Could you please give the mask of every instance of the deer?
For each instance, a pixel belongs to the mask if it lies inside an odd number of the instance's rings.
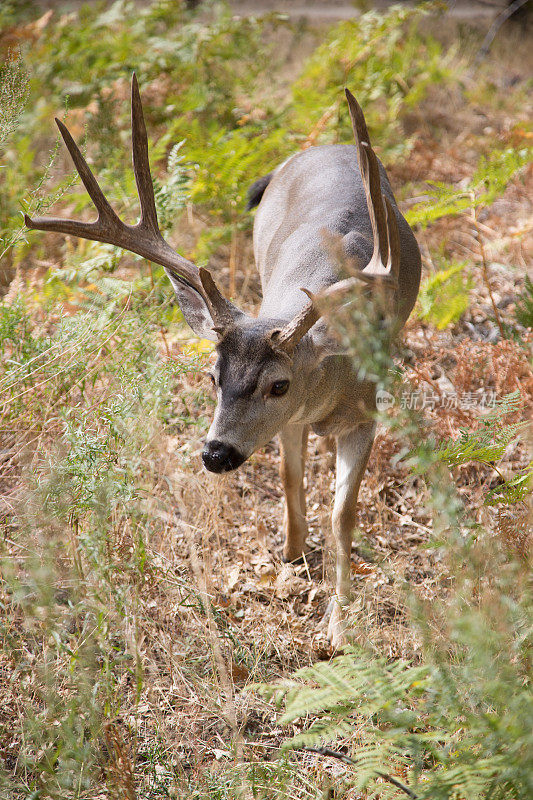
[[[335,305],[346,291],[359,292],[364,303],[381,296],[383,319],[400,331],[412,311],[420,287],[421,259],[415,236],[399,210],[385,170],[372,149],[363,111],[349,90],[345,90],[356,145],[336,144],[314,146],[297,152],[250,188],[248,207],[256,207],[253,234],[254,257],[261,281],[262,301],[256,317],[244,312],[222,294],[209,271],[183,257],[165,241],[159,229],[149,163],[147,134],[136,74],[132,78],[131,120],[133,165],[140,206],[140,219],[134,226],[123,223],[113,210],[66,126],[56,119],[62,138],[98,214],[96,221],[86,222],[54,217],[24,217],[28,229],[51,231],[115,245],[164,267],[184,318],[196,336],[214,342],[217,357],[210,376],[216,388],[217,404],[201,455],[204,467],[211,473],[226,473],[237,469],[256,451],[280,436],[280,474],[284,495],[282,560],[290,563],[304,556],[307,531],[304,479],[308,434],[311,430],[320,437],[333,437],[336,443],[336,487],[331,519],[336,553],[335,590],[325,615],[329,643],[334,650],[347,643],[347,609],[351,596],[350,560],[359,489],[376,433],[376,382],[360,375],[332,332],[324,302]],[[351,266],[348,278],[342,273],[326,237],[334,237]]]

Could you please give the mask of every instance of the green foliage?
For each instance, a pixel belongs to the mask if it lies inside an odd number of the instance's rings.
[[[221,130],[212,137],[208,148],[201,145],[187,147],[187,156],[196,162],[195,177],[191,193],[192,199],[208,212],[211,218],[220,220],[220,224],[211,226],[197,241],[195,253],[199,261],[207,260],[219,244],[228,242],[237,230],[250,229],[251,217],[242,213],[248,186],[256,177],[269,171],[273,163],[277,163],[287,155],[292,142],[287,139],[283,128],[263,135],[247,127],[234,130]],[[194,136],[199,124],[193,122],[190,139],[202,142],[201,137]]]
[[[509,564],[507,553],[494,552],[494,541],[478,545],[456,544],[455,555],[463,576],[446,609],[445,636],[437,637],[431,619],[420,622],[427,641],[424,667],[411,667],[401,662],[390,663],[363,651],[351,649],[341,656],[295,673],[293,681],[262,688],[265,693],[285,703],[281,722],[305,724],[305,729],[288,740],[286,748],[320,746],[352,733],[354,768],[348,783],[360,791],[366,789],[371,797],[400,797],[398,789],[379,783],[378,773],[397,774],[400,768],[409,775],[409,787],[420,800],[466,800],[479,799],[526,800],[533,790],[533,696],[531,692],[533,644],[531,585],[515,564]]]
[[[422,100],[429,86],[443,82],[450,76],[452,51],[445,56],[441,46],[434,38],[417,30],[418,22],[433,8],[432,4],[422,4],[413,10],[394,5],[386,12],[369,11],[334,27],[309,60],[292,89],[294,105],[292,117],[295,127],[304,132],[315,131],[314,142],[353,141],[350,121],[343,90],[346,86],[352,89],[364,109],[372,140],[379,144],[380,152],[387,158],[404,153],[410,145],[401,125],[402,115]]]
[[[178,216],[185,206],[189,195],[190,179],[183,162],[183,156],[179,153],[185,141],[182,141],[172,147],[169,153],[167,163],[167,177],[165,181],[155,180],[154,190],[157,213],[160,230],[164,233],[172,229]]]
[[[181,3],[157,0],[141,7],[127,0],[118,0],[105,10],[97,4],[83,6],[75,23],[65,17],[50,25],[39,41],[32,57],[36,63],[34,78],[35,90],[46,86],[46,96],[61,104],[68,95],[70,108],[90,106],[85,111],[89,134],[108,129],[108,141],[101,134],[96,138],[98,165],[108,160],[110,149],[117,149],[120,143],[119,132],[129,128],[127,105],[124,101],[132,70],[136,70],[143,88],[153,87],[154,100],[145,99],[144,106],[149,129],[163,120],[168,134],[180,140],[189,136],[191,122],[197,120],[204,143],[221,126],[234,127],[240,114],[238,99],[249,92],[265,63],[261,39],[264,22],[257,20],[232,16],[223,4],[206,3],[202,19],[190,14]],[[128,27],[122,23],[127,17]]]
[[[474,462],[491,466],[499,473],[499,463],[510,446],[515,443],[526,433],[527,426],[525,422],[512,423],[508,421],[509,415],[514,415],[521,408],[521,394],[517,391],[501,398],[490,412],[480,419],[480,424],[474,429],[462,429],[458,438],[442,441],[433,449],[429,458],[425,452],[428,443],[421,444],[409,453],[409,464],[412,469],[421,473],[430,472],[438,461],[451,468]],[[503,476],[500,484],[486,493],[485,505],[495,505],[502,504],[511,505],[525,501],[530,493],[532,470],[531,465],[517,472],[506,481]]]
[[[399,721],[415,724],[417,717],[411,716],[407,721],[408,710],[401,707],[400,702],[406,694],[414,689],[419,693],[426,684],[428,672],[427,667],[412,667],[401,661],[389,663],[384,659],[377,659],[361,650],[349,649],[346,653],[330,662],[319,662],[311,666],[298,670],[290,681],[261,688],[267,698],[274,698],[278,704],[283,700],[284,708],[280,723],[289,724],[301,719],[315,718],[306,730],[295,735],[285,744],[285,748],[311,747],[324,744],[347,734],[364,719],[369,726],[375,728],[375,732],[357,756],[359,765],[364,769],[369,768],[369,775],[360,774],[361,782],[357,788],[365,789],[382,759],[380,726]]]
[[[487,157],[482,156],[470,184],[476,193],[476,204],[490,205],[505,189],[510,180],[525,166],[533,160],[533,147],[527,148],[508,148],[491,152]]]
[[[191,777],[187,782],[183,781],[179,786],[180,796],[193,800],[247,800],[252,797],[256,800],[270,800],[270,798],[291,798],[291,800],[322,800],[324,795],[317,786],[315,776],[308,776],[287,758],[281,758],[273,762],[265,760],[253,760],[233,767],[229,758],[220,765],[203,771],[200,775]]]
[[[69,317],[57,326],[52,335],[35,336],[28,311],[21,302],[11,306],[1,306],[0,339],[2,358],[5,365],[1,379],[4,420],[21,429],[27,427],[34,431],[49,423],[42,413],[42,398],[44,392],[51,407],[57,407],[54,424],[56,430],[57,452],[51,453],[47,488],[41,500],[43,511],[58,520],[83,522],[90,535],[104,540],[112,520],[107,516],[117,511],[129,515],[133,512],[129,502],[137,497],[138,480],[142,481],[142,461],[140,454],[150,441],[157,422],[168,418],[171,382],[190,367],[186,363],[166,369],[161,364],[151,335],[138,316],[112,306],[99,313],[94,310]],[[88,392],[102,394],[97,405],[84,402]],[[94,566],[105,563],[94,556]]]
[[[520,324],[527,328],[533,328],[533,281],[526,274],[525,281],[525,285],[522,294],[518,300],[515,313],[517,319]]]
[[[0,30],[8,30],[12,27],[24,22],[35,14],[35,6],[32,0],[4,0],[0,7]]]
[[[137,637],[141,600],[157,569],[149,549],[150,538],[162,535],[161,484],[166,483],[156,446],[162,424],[170,431],[205,422],[198,410],[206,400],[200,387],[177,412],[170,407],[182,374],[197,367],[195,358],[162,359],[159,351],[169,323],[182,323],[160,267],[140,268],[139,259],[107,244],[71,241],[22,231],[20,210],[38,214],[56,202],[62,214],[92,218],[91,203],[82,187],[65,195],[73,179],[64,176],[67,159],[53,170],[53,113],[68,106],[68,123],[114,207],[129,222],[138,215],[130,158],[129,81],[134,68],[140,80],[146,115],[157,208],[162,230],[170,237],[186,205],[194,219],[185,254],[207,261],[222,246],[247,236],[251,217],[241,214],[247,185],[307,142],[353,141],[342,89],[349,84],[365,109],[372,137],[387,159],[409,150],[402,123],[433,85],[451,81],[453,55],[417,26],[427,8],[375,11],[336,26],[311,56],[284,100],[275,46],[265,44],[265,34],[286,23],[277,18],[238,18],[222,4],[204,2],[199,15],[170,0],[142,4],[121,0],[111,5],[89,4],[68,15],[55,14],[21,35],[24,60],[7,61],[0,74],[0,117],[5,155],[0,173],[1,248],[4,268],[51,265],[44,279],[0,307],[2,452],[18,472],[6,476],[26,494],[9,501],[0,560],[1,646],[17,710],[0,719],[0,756],[8,739],[22,743],[15,759],[0,769],[0,790],[6,797],[81,798],[100,790],[108,754],[101,738],[105,724],[118,718],[126,730],[130,719],[120,713],[129,686],[139,700],[143,689],[143,655]],[[465,577],[448,605],[442,641],[422,626],[428,647],[421,666],[389,662],[359,650],[301,672],[274,694],[287,700],[286,721],[311,720],[310,729],[297,733],[293,746],[349,735],[357,768],[353,784],[383,798],[397,793],[393,786],[374,783],[377,771],[407,769],[420,797],[522,800],[531,793],[530,592],[499,552],[491,570],[465,546],[455,554]],[[276,761],[229,755],[178,779],[167,742],[136,754],[135,773],[148,778],[142,797],[183,796],[194,798],[316,798],[322,787],[287,752]],[[433,528],[449,532],[465,512],[442,478],[448,467],[474,460],[493,465],[521,430],[505,420],[516,404],[512,397],[479,427],[436,449],[430,436],[411,458],[432,487]],[[378,307],[373,319],[365,292],[356,292],[337,315],[339,333],[361,376],[387,386],[395,367],[389,352],[390,333]],[[433,207],[414,206],[412,220],[424,225],[441,216],[491,202],[529,159],[528,151],[507,149],[488,154],[467,186],[436,185]],[[423,317],[440,328],[458,317],[469,297],[462,264],[433,275],[422,288]],[[219,636],[235,662],[255,674],[263,653],[251,653],[221,610],[212,608]],[[487,493],[486,504],[514,503],[528,499],[530,466]],[[35,5],[7,2],[0,9],[2,32],[39,13]],[[531,285],[528,281],[516,315],[522,325],[529,324]],[[420,430],[420,420],[401,415],[394,423],[406,436]],[[212,684],[213,666],[200,658],[193,668]],[[171,458],[186,458],[188,443]]]
[[[16,58],[8,59],[0,67],[0,152],[3,152],[7,141],[16,128],[27,98],[28,90],[28,77],[20,55]],[[10,165],[10,159],[6,159],[7,163],[0,166],[0,185],[4,189],[0,193],[0,259],[8,250],[15,242],[18,237],[13,232],[14,225],[7,225],[6,223],[13,210],[17,193],[20,188],[20,172],[27,174],[31,172],[33,159],[29,151],[29,141],[26,140],[21,150],[25,157],[19,165]],[[0,284],[8,284],[11,276],[10,271],[5,275],[5,266],[0,275]]]
[[[467,184],[459,189],[446,183],[431,181],[426,182],[431,189],[421,202],[413,206],[405,215],[409,224],[424,227],[440,218],[459,214],[467,210],[481,206],[489,206],[502,192],[512,178],[532,160],[533,148],[507,148],[494,150],[487,156],[482,156],[474,174]]]
[[[13,268],[23,258],[26,248],[27,228],[22,224],[21,211],[36,215],[44,213],[48,207],[61,198],[72,181],[68,178],[61,180],[50,195],[41,194],[42,187],[48,179],[57,151],[58,141],[50,154],[48,162],[44,168],[36,168],[34,151],[30,135],[15,135],[29,97],[29,79],[26,67],[19,53],[18,58],[8,58],[0,70],[0,142],[4,162],[0,167],[0,260],[7,255],[12,263],[3,262],[3,269],[0,273],[0,286],[8,285],[13,275]]]
[[[39,168],[33,144],[48,129],[55,108],[69,103],[72,133],[80,135],[78,108],[82,108],[89,155],[104,192],[119,211],[131,211],[136,188],[128,156],[130,128],[127,88],[133,69],[140,78],[148,129],[155,132],[159,123],[165,123],[165,132],[151,150],[152,163],[168,155],[166,188],[156,192],[164,230],[169,232],[183,206],[191,177],[192,198],[218,225],[219,233],[208,232],[198,243],[198,258],[206,258],[237,229],[249,228],[250,217],[239,218],[248,184],[290,152],[293,144],[282,127],[269,131],[262,112],[257,119],[250,112],[257,77],[267,68],[274,68],[273,55],[262,43],[266,26],[284,24],[274,16],[259,18],[236,17],[221,3],[203,3],[201,19],[188,11],[182,3],[157,0],[141,7],[127,0],[119,0],[105,10],[100,4],[84,5],[75,19],[68,15],[49,21],[26,56],[30,75],[28,108],[19,132],[13,137],[7,156],[8,171],[1,178],[7,187],[2,215],[4,251],[13,245],[12,231],[19,241],[20,210],[41,214],[47,206],[60,199],[64,186],[52,191],[49,201],[37,201],[41,184],[48,184],[49,167]],[[76,214],[92,205],[83,190],[76,195]],[[31,234],[32,241],[41,235]]]
[[[134,382],[150,380],[148,353],[154,355],[153,344],[138,318],[124,313],[116,313],[116,307],[110,305],[103,313],[85,313],[67,318],[57,328],[53,335],[32,335],[29,311],[21,301],[11,306],[1,305],[0,310],[0,345],[5,366],[2,375],[2,388],[6,412],[13,419],[33,420],[33,413],[39,409],[41,400],[38,389],[42,384],[52,402],[64,401],[69,393],[79,392],[83,396],[84,391],[100,378],[102,370],[124,390],[128,392]],[[99,363],[98,354],[109,343],[109,357],[103,365]],[[69,407],[69,413],[75,414],[77,409]]]
[[[11,652],[14,679],[20,683],[19,701],[23,704],[22,730],[11,731],[22,742],[17,773],[0,770],[0,786],[39,791],[41,797],[75,797],[95,784],[95,764],[103,763],[98,743],[103,724],[118,712],[122,682],[132,680],[141,690],[142,670],[128,630],[136,602],[136,594],[150,574],[145,542],[158,525],[157,516],[149,513],[145,499],[157,478],[149,470],[149,457],[160,422],[169,420],[172,384],[195,363],[162,365],[153,337],[140,315],[120,306],[120,301],[64,318],[49,330],[35,331],[31,311],[21,299],[12,305],[0,305],[2,428],[15,432],[17,442],[54,430],[55,448],[35,450],[32,472],[26,476],[28,498],[12,512],[12,544],[25,558],[12,558],[4,545],[0,557],[2,603],[5,613],[0,631],[4,652]]]
[[[494,409],[486,416],[482,418],[480,427],[472,431],[462,430],[458,439],[441,443],[437,451],[438,458],[450,466],[457,466],[473,461],[490,464],[501,459],[510,443],[516,440],[519,434],[524,431],[525,425],[521,423],[510,424],[505,421],[506,416],[515,412],[520,406],[520,392],[516,391],[500,399]]]
[[[19,118],[25,105],[28,89],[28,77],[20,56],[7,61],[0,66],[0,146],[6,141],[16,127]]]
[[[467,263],[463,262],[438,271],[424,280],[421,285],[419,296],[419,316],[435,325],[439,329],[443,329],[452,323],[457,322],[463,313],[467,310],[469,303],[469,293],[472,287],[472,281],[469,277],[465,280],[464,273]]]
[[[159,160],[181,141],[181,173],[191,176],[191,199],[214,223],[198,239],[194,255],[199,261],[209,258],[218,247],[250,227],[250,216],[241,216],[247,185],[293,151],[317,124],[316,118],[335,101],[343,138],[352,139],[342,88],[346,80],[357,89],[358,97],[369,111],[369,120],[385,149],[391,153],[406,146],[399,122],[402,111],[418,102],[430,84],[446,79],[447,71],[440,46],[429,36],[417,33],[416,23],[426,11],[393,9],[382,16],[373,12],[334,28],[328,46],[319,47],[294,85],[292,105],[270,111],[266,100],[258,108],[254,96],[258,76],[277,67],[274,53],[262,43],[266,27],[284,24],[278,18],[237,18],[221,4],[204,4],[202,18],[188,12],[182,4],[160,0],[141,7],[125,0],[120,0],[104,10],[97,4],[83,7],[75,21],[70,17],[50,20],[27,55],[31,75],[29,105],[33,112],[24,114],[24,135],[18,134],[11,144],[8,162],[17,165],[18,173],[5,175],[10,199],[3,215],[10,231],[21,229],[17,209],[43,211],[27,195],[27,187],[38,181],[47,182],[48,170],[38,170],[30,143],[45,130],[54,108],[67,102],[74,115],[74,133],[80,121],[76,109],[83,106],[89,152],[103,189],[119,210],[130,210],[135,185],[124,147],[129,141],[129,118],[126,87],[133,68],[141,81],[148,127],[151,132],[164,120],[166,132],[152,149],[152,161]],[[91,204],[83,191],[77,195],[76,213]],[[323,130],[326,140],[332,124],[332,119]],[[173,211],[168,216],[164,221],[167,231]],[[13,242],[6,236],[5,249]],[[51,192],[56,201],[62,194]]]
[[[451,583],[445,605],[423,604],[411,596],[412,613],[424,644],[419,666],[381,658],[366,650],[348,648],[343,655],[298,671],[288,680],[260,687],[263,693],[285,707],[279,721],[292,727],[293,732],[284,745],[284,750],[329,746],[348,753],[353,765],[346,769],[342,784],[370,798],[399,798],[404,792],[387,779],[397,776],[421,800],[526,800],[533,789],[533,668],[533,599],[527,549],[517,558],[492,535],[485,534],[473,523],[443,469],[474,461],[494,465],[524,429],[523,424],[508,422],[506,418],[520,409],[520,396],[517,391],[503,398],[474,431],[463,430],[460,437],[437,446],[424,433],[424,425],[408,411],[399,413],[389,426],[399,437],[414,436],[420,444],[410,454],[410,468],[425,475],[429,485],[433,532],[449,564]],[[488,494],[486,504],[511,503],[526,500],[530,468]],[[360,321],[354,316],[351,337],[348,323],[341,314],[339,331],[349,341],[358,341]],[[354,363],[358,365],[359,354],[354,350]]]
[[[228,218],[234,216],[236,211],[241,211],[248,183],[251,177],[261,173],[269,156],[276,157],[275,151],[282,152],[288,145],[283,142],[284,130],[274,132],[263,139],[250,130],[240,128],[235,130],[219,130],[213,137],[210,144],[210,151],[202,153],[198,147],[191,148],[190,155],[197,162],[196,175],[193,190],[193,198],[212,212],[217,208]],[[220,209],[221,196],[228,198],[229,203]],[[198,139],[194,134],[198,126],[194,124],[191,138]]]
[[[176,76],[178,91],[184,91],[189,100],[179,111],[188,111],[194,102],[195,107],[214,101],[225,105],[239,76],[233,60],[227,70],[221,69],[216,75],[210,72],[210,57],[215,50],[226,48],[231,51],[246,43],[245,27],[232,19],[223,7],[213,8],[210,23],[206,25],[194,19],[181,3],[157,0],[139,8],[130,0],[118,0],[107,7],[97,4],[87,4],[82,7],[74,26],[71,18],[64,16],[49,28],[39,44],[48,57],[40,63],[38,78],[57,97],[69,96],[72,107],[86,104],[95,97],[104,102],[101,92],[103,85],[110,85],[122,78],[129,80],[132,69],[136,69],[148,83],[162,73]],[[213,80],[209,96],[200,97],[199,87],[205,83],[207,77]],[[92,46],[86,47],[88,35]],[[200,73],[194,77],[195,66]]]
[[[519,503],[526,502],[531,495],[533,487],[533,461],[525,468],[520,470],[509,479],[489,491],[485,499],[485,505],[495,505],[499,504],[512,505]]]

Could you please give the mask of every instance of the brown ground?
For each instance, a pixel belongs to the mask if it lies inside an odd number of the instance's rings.
[[[330,514],[334,484],[333,457],[314,436],[310,440],[307,485],[310,554],[302,565],[285,565],[280,561],[282,511],[277,442],[252,457],[240,470],[220,480],[200,470],[201,434],[196,427],[170,435],[162,430],[154,444],[153,469],[158,492],[146,500],[156,508],[162,526],[150,544],[151,568],[144,579],[130,625],[140,634],[134,644],[146,671],[142,698],[121,710],[117,728],[135,730],[139,770],[149,744],[158,738],[184,772],[228,755],[230,740],[239,748],[247,745],[261,758],[280,742],[281,734],[270,706],[243,690],[260,677],[285,675],[314,659],[330,656],[320,623],[330,592]],[[408,354],[406,384],[438,394],[451,384],[458,393],[493,391],[500,397],[520,387],[524,405],[518,417],[525,417],[533,399],[533,376],[524,347],[498,338],[488,286],[503,322],[513,318],[513,301],[520,290],[533,250],[532,218],[533,172],[530,167],[511,183],[500,200],[478,217],[487,272],[470,217],[447,218],[418,234],[427,271],[432,256],[444,242],[446,258],[470,260],[475,288],[470,308],[459,324],[441,333],[413,317],[404,333]],[[431,513],[427,510],[428,490],[422,479],[391,461],[399,446],[384,428],[378,434],[360,494],[360,533],[354,543],[352,566],[354,585],[353,615],[355,640],[388,657],[416,658],[420,644],[407,619],[405,585],[422,598],[446,600],[447,574],[440,549],[426,549],[432,530]],[[475,97],[467,108],[460,97],[433,95],[413,122],[420,134],[408,163],[390,170],[394,187],[426,178],[456,182],[474,171],[480,139],[488,149],[495,138],[517,144],[531,135],[524,126],[515,126],[515,110],[505,98],[532,71],[531,47],[513,34],[495,42],[494,61],[483,66],[493,75],[492,91],[500,99]],[[490,466],[470,465],[457,469],[454,475],[466,506],[478,509],[478,521],[504,533],[506,524],[480,500],[498,477]],[[457,436],[461,428],[476,424],[477,410],[427,410],[428,421],[441,437]],[[208,380],[201,374],[184,378],[176,393],[176,415],[182,406],[195,415],[195,392],[208,390]],[[523,443],[508,453],[498,468],[506,475],[526,465],[528,457]],[[1,713],[17,712],[17,691],[14,685]],[[203,613],[197,598],[210,600],[214,610]],[[474,74],[467,79],[475,96]],[[410,201],[399,190],[406,208]],[[183,342],[169,343],[178,351]]]
[[[271,728],[271,712],[241,690],[261,674],[264,664],[280,676],[312,659],[329,655],[321,622],[331,591],[331,557],[324,557],[331,545],[329,520],[334,486],[333,456],[315,436],[310,439],[307,487],[310,552],[302,565],[285,565],[280,561],[282,501],[278,472],[278,443],[256,454],[236,473],[219,480],[198,471],[198,478],[176,471],[179,525],[171,517],[159,548],[169,568],[202,581],[230,632],[219,636],[219,675],[231,688],[231,726],[260,752],[276,743],[280,730]],[[488,283],[502,320],[512,318],[514,297],[521,288],[533,251],[533,172],[529,167],[518,177],[494,205],[479,216],[485,258],[490,265],[487,280],[471,220],[466,216],[445,219],[418,235],[427,269],[431,264],[430,251],[436,252],[443,241],[448,259],[470,259],[475,288],[470,309],[459,324],[441,333],[413,318],[406,327],[405,342],[411,354],[405,379],[421,391],[441,392],[448,382],[461,394],[495,390],[499,397],[520,387],[524,405],[517,417],[527,416],[533,402],[533,376],[525,349],[512,342],[498,340]],[[426,484],[390,460],[399,447],[385,429],[379,431],[360,494],[360,534],[355,538],[352,565],[354,585],[353,619],[356,641],[390,657],[415,657],[420,644],[407,619],[405,586],[426,600],[446,599],[447,575],[439,549],[427,549],[432,527]],[[424,178],[454,182],[471,174],[477,159],[477,138],[486,137],[487,146],[498,137],[513,141],[511,110],[490,100],[490,110],[482,98],[465,108],[460,98],[436,94],[425,107],[426,117],[415,120],[420,137],[407,165],[390,170],[394,186]],[[228,736],[199,696],[196,705],[179,681],[169,708],[169,720],[177,707],[183,712],[187,734],[205,742],[206,754]],[[498,479],[492,467],[473,465],[457,468],[454,475],[467,508],[478,508],[478,521],[495,529],[506,526],[493,510],[482,505],[482,497]],[[496,59],[485,67],[494,73],[494,93],[503,97],[509,90],[509,81],[525,79],[532,64],[528,44],[511,32],[511,39],[496,41],[495,54],[506,53],[506,67]],[[475,426],[479,414],[475,408],[453,411],[436,409],[426,416],[440,437],[458,437],[461,427]],[[180,630],[192,629],[158,606],[154,613],[161,613],[157,634],[166,642],[165,664],[173,647],[179,653]],[[525,444],[510,452],[499,467],[506,474],[526,465],[528,458]],[[182,439],[166,439],[170,466]],[[188,450],[199,467],[200,438],[188,442]],[[180,657],[175,658],[174,669],[180,672]]]

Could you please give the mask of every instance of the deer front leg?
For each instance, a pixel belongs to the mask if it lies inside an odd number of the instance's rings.
[[[281,458],[280,473],[285,495],[285,505],[283,529],[284,533],[283,560],[287,562],[295,560],[302,555],[307,534],[305,493],[303,484],[308,433],[308,426],[298,425],[286,426],[280,433],[281,451]]]
[[[350,433],[337,437],[336,484],[336,492],[332,518],[332,525],[336,548],[336,591],[332,602],[328,630],[328,640],[335,649],[345,644],[345,627],[344,610],[350,601],[351,588],[350,561],[353,530],[355,526],[358,492],[374,440],[376,426],[374,422],[362,424]]]

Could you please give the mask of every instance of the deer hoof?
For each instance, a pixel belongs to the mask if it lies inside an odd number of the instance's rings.
[[[335,595],[330,601],[322,621],[324,628],[327,623],[327,639],[332,650],[340,650],[346,646],[349,642],[345,611],[343,606]]]
[[[301,561],[304,554],[308,549],[306,546],[306,540],[308,532],[306,526],[302,526],[296,529],[289,528],[285,521],[283,529],[283,538],[282,561],[286,563]]]
[[[286,544],[283,548],[281,556],[283,563],[302,563],[305,553],[307,549],[304,543],[301,544],[303,545],[296,547],[293,546],[289,547]]]

